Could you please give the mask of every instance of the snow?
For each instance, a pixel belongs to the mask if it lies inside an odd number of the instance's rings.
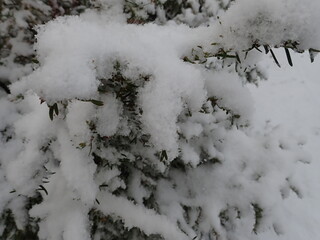
[[[236,73],[221,72],[217,72],[207,71],[206,74],[206,85],[208,92],[208,96],[216,96],[217,100],[219,106],[224,107],[231,110],[235,114],[242,116],[244,116],[245,120],[250,120],[251,117],[254,111],[252,104],[253,100],[251,97],[250,93],[247,88],[244,88],[242,83],[237,78]],[[234,97],[236,95],[241,95],[241,101]]]
[[[203,45],[203,49],[214,54],[222,48],[234,51],[247,50],[257,39],[260,44],[281,45],[288,40],[298,41],[300,49],[319,48],[320,33],[317,29],[319,3],[310,0],[303,4],[295,0],[271,1],[254,0],[240,0],[235,2],[225,14],[221,14],[221,23],[193,28],[172,23],[162,27],[154,24],[126,25],[123,16],[112,19],[113,14],[118,15],[124,1],[100,1],[107,13],[117,10],[107,17],[89,11],[82,16],[58,18],[38,28],[37,42],[35,47],[40,65],[32,73],[11,85],[12,95],[0,98],[0,131],[13,131],[12,139],[1,139],[0,174],[0,211],[7,206],[14,208],[13,214],[20,219],[18,227],[23,228],[27,216],[22,207],[25,199],[18,196],[33,196],[37,190],[44,200],[29,210],[29,216],[39,218],[39,238],[44,239],[90,239],[88,212],[93,209],[101,211],[105,215],[121,220],[126,228],[139,228],[146,234],[160,234],[166,239],[212,239],[215,234],[224,239],[314,239],[320,236],[317,224],[319,220],[319,156],[320,112],[316,109],[320,102],[318,92],[320,84],[317,80],[319,59],[312,67],[305,54],[300,57],[293,55],[294,68],[288,68],[284,52],[274,51],[284,67],[278,70],[273,60],[265,55],[252,55],[242,60],[244,67],[261,60],[259,64],[268,67],[269,81],[259,82],[260,86],[246,85],[232,67],[224,66],[233,63],[229,58],[225,62],[213,59],[214,67],[182,61],[185,56],[190,56],[196,46]],[[118,70],[122,78],[113,81],[130,81],[136,102],[132,113],[116,87],[107,89],[101,94],[98,90],[102,82],[114,78]],[[147,208],[144,204],[153,193],[156,209]],[[188,22],[198,21],[189,8],[184,15]],[[58,110],[50,121],[47,106],[58,106]],[[24,15],[20,15],[19,24],[23,27]],[[122,141],[130,141],[130,147],[121,145]],[[194,9],[198,7],[194,1],[190,1]],[[175,167],[180,161],[184,167]],[[155,11],[150,5],[148,11]],[[130,139],[133,133],[136,139]]]
[[[300,162],[294,173],[295,182],[298,182],[300,186],[304,186],[302,199],[297,198],[290,194],[286,200],[286,204],[282,205],[277,214],[278,222],[283,222],[281,228],[283,233],[279,239],[298,239],[303,238],[314,239],[318,238],[320,234],[316,226],[319,221],[319,208],[318,203],[320,198],[319,191],[319,176],[318,172],[319,166],[319,147],[320,139],[318,134],[320,113],[318,109],[319,101],[318,91],[320,84],[318,80],[320,60],[317,58],[313,64],[309,64],[309,57],[307,54],[301,55],[293,55],[294,68],[285,65],[286,61],[284,52],[276,52],[279,59],[285,66],[281,69],[273,69],[270,73],[270,77],[268,81],[260,83],[258,88],[251,86],[250,90],[253,96],[256,108],[256,113],[253,120],[256,124],[257,131],[262,131],[266,128],[281,127],[285,129],[298,140],[305,145],[304,147],[309,155],[310,164],[304,164]],[[272,68],[274,63],[270,59],[265,61],[269,69]],[[270,239],[270,234],[266,232],[262,235],[261,239]],[[288,214],[288,217],[283,218],[283,213]],[[286,138],[286,142],[293,139]]]
[[[72,135],[76,143],[78,143],[78,144],[87,142],[90,138],[91,136],[89,128],[87,121],[90,121],[92,117],[93,118],[94,118],[95,112],[94,106],[92,106],[92,104],[88,102],[74,101],[75,102],[70,102],[68,106],[68,115],[66,119],[66,122],[70,135]]]
[[[95,169],[96,171],[96,166],[93,162],[91,157],[89,157],[82,151],[78,149],[73,148],[69,140],[69,137],[64,129],[61,129],[57,137],[60,144],[60,149],[57,150],[57,159],[61,159],[61,170],[65,178],[68,185],[77,192],[84,203],[92,204],[95,200],[95,197],[97,193],[97,187],[93,180]],[[74,174],[70,174],[71,171]]]
[[[119,127],[121,117],[122,110],[121,105],[114,96],[110,95],[108,95],[103,99],[106,104],[100,108],[98,109],[97,116],[98,121],[97,126],[97,131],[103,136],[110,136],[114,135],[117,131]]]
[[[143,228],[147,234],[152,234],[156,233],[160,234],[169,240],[182,240],[186,239],[186,235],[181,232],[175,225],[173,221],[172,223],[165,215],[160,215],[156,214],[153,210],[145,209],[142,207],[134,205],[133,203],[124,198],[120,197],[116,197],[109,193],[104,193],[98,196],[102,203],[98,207],[101,211],[107,215],[114,214],[119,217],[125,218],[125,226],[130,228],[134,226]]]
[[[199,70],[182,62],[180,58],[184,53],[185,49],[189,49],[193,46],[199,44],[210,35],[205,27],[193,31],[185,26],[174,26],[160,27],[152,24],[143,26],[112,24],[102,26],[93,22],[84,20],[78,17],[69,17],[67,18],[60,18],[47,24],[39,30],[37,47],[39,60],[43,65],[25,79],[16,83],[12,88],[13,93],[17,94],[22,91],[31,88],[42,98],[50,104],[60,100],[79,99],[95,99],[98,85],[96,69],[101,69],[104,63],[98,60],[102,59],[112,61],[119,59],[130,63],[129,68],[135,68],[144,73],[152,73],[153,81],[149,82],[141,92],[142,108],[145,112],[142,119],[144,123],[146,131],[150,132],[154,144],[159,150],[166,149],[173,160],[177,154],[178,148],[176,144],[177,136],[176,117],[181,112],[184,101],[188,104],[192,110],[200,109],[206,97],[206,93],[204,89],[204,80]],[[106,77],[111,76],[110,72],[104,72]],[[145,59],[150,59],[146,63]],[[61,58],[62,53],[65,57]]]
[[[294,0],[271,0],[267,1],[261,0],[239,0],[234,3],[226,13],[221,15],[220,19],[221,23],[221,33],[220,31],[221,40],[226,48],[230,48],[239,51],[250,48],[254,42],[263,45],[277,46],[285,42],[289,39],[299,43],[299,48],[304,49],[313,48],[318,49],[320,36],[318,30],[319,15],[318,12],[320,7],[319,2],[311,0],[304,1]]]
[[[78,201],[74,201],[79,197],[73,191],[73,189],[68,187],[65,177],[61,171],[57,171],[52,177],[52,181],[46,185],[49,195],[44,197],[46,201],[33,207],[30,211],[30,215],[33,217],[39,217],[43,219],[40,224],[39,238],[44,239],[53,239],[51,240],[60,239],[63,235],[63,239],[70,240],[74,239],[74,237],[81,240],[86,240],[90,239],[88,231],[88,222],[87,215],[89,209]]]

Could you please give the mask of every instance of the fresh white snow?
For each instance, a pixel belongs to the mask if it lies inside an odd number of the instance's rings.
[[[290,135],[299,139],[310,156],[310,164],[299,164],[295,171],[296,178],[300,186],[303,186],[303,198],[299,199],[292,192],[284,202],[283,206],[279,209],[279,220],[284,222],[282,227],[285,234],[278,239],[316,239],[320,238],[320,232],[318,226],[320,222],[320,210],[319,206],[320,198],[320,137],[319,133],[320,127],[320,83],[319,79],[320,69],[320,59],[316,58],[315,62],[311,64],[307,53],[302,55],[296,54],[293,55],[293,61],[294,67],[288,66],[284,51],[275,51],[281,63],[282,68],[274,68],[274,63],[271,58],[264,61],[267,66],[269,73],[269,81],[264,81],[259,83],[259,87],[251,86],[250,90],[254,100],[256,110],[254,116],[255,127],[257,131],[265,131],[265,129],[282,128]],[[273,237],[266,233],[261,239],[269,239]],[[280,217],[283,213],[288,214],[286,218]]]
[[[296,0],[287,1],[238,0],[215,24],[193,28],[172,23],[162,26],[154,24],[128,25],[120,12],[123,1],[106,1],[107,17],[89,11],[81,16],[61,17],[39,27],[35,48],[40,65],[32,73],[11,85],[12,95],[0,99],[0,127],[14,132],[13,139],[0,141],[0,210],[4,209],[9,201],[15,217],[22,219],[19,224],[24,225],[23,196],[32,196],[42,183],[46,190],[41,192],[44,201],[30,209],[30,216],[40,218],[40,239],[90,240],[88,213],[93,207],[115,218],[121,218],[126,228],[138,227],[146,234],[160,234],[167,239],[192,239],[201,233],[201,240],[209,239],[214,230],[222,239],[273,239],[320,239],[318,224],[320,220],[320,175],[317,171],[320,167],[320,127],[319,92],[320,60],[311,65],[307,55],[292,54],[294,67],[289,67],[283,50],[274,51],[282,67],[278,68],[271,57],[253,49],[246,59],[243,51],[254,45],[282,46],[286,40],[298,41],[300,49],[320,48],[320,33],[318,26],[320,4],[311,0],[302,3]],[[222,48],[232,54],[239,53],[243,66],[250,67],[257,62],[266,69],[270,80],[257,83],[259,87],[244,83],[231,65],[235,59],[220,60],[208,59],[212,64],[192,64],[182,59],[198,51],[203,59],[206,51],[214,55]],[[103,93],[97,91],[102,82],[115,78],[115,71],[120,71],[122,79],[114,81],[129,81],[136,89],[134,115],[129,109],[116,87],[110,87]],[[132,141],[129,149],[116,146],[134,134],[136,138],[147,138],[146,143]],[[121,161],[127,163],[130,180],[128,184],[121,178]],[[158,210],[146,208],[143,202],[152,195],[155,199]],[[169,166],[177,157],[186,167],[180,169]],[[51,122],[48,113],[55,103],[60,113],[54,113]],[[105,165],[100,167],[93,153],[98,154]],[[116,190],[127,190],[128,196],[113,194]],[[192,21],[197,21],[188,11],[183,17]],[[147,168],[156,173],[160,177],[148,176]],[[20,13],[19,23],[22,27],[24,15]],[[256,216],[261,209],[263,218]],[[117,11],[109,15],[112,9]]]

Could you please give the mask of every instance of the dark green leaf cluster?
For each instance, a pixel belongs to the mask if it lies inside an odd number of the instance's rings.
[[[129,229],[125,227],[121,219],[118,219],[114,216],[106,216],[97,210],[92,209],[89,213],[89,218],[92,223],[91,232],[91,237],[93,240],[97,233],[100,236],[99,239],[110,240],[136,239],[155,240],[164,240],[160,235],[150,234],[152,235],[147,235],[137,228],[133,228]]]
[[[0,235],[0,240],[37,240],[38,238],[37,234],[39,230],[38,223],[38,219],[33,218],[29,217],[28,221],[24,229],[19,229],[16,224],[15,219],[13,212],[9,209],[5,209],[2,213],[0,217],[0,222],[1,226],[4,226],[4,229],[1,236]],[[26,212],[34,205],[39,203],[43,200],[40,194],[38,194],[33,197],[25,199],[26,205]]]

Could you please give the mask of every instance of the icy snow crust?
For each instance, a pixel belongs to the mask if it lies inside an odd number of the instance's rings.
[[[297,1],[260,1],[244,0],[236,3],[221,19],[222,24],[192,29],[186,26],[172,24],[164,26],[149,24],[141,26],[127,25],[121,22],[105,22],[89,13],[79,17],[59,18],[39,28],[36,48],[40,65],[33,73],[12,86],[13,95],[25,94],[17,109],[10,103],[0,98],[3,113],[12,124],[11,131],[15,131],[15,139],[7,142],[1,140],[0,210],[6,207],[7,203],[19,195],[32,196],[45,175],[50,181],[44,185],[48,195],[42,191],[44,200],[30,210],[30,216],[41,218],[39,235],[40,239],[73,239],[90,240],[88,213],[93,207],[105,214],[121,218],[127,228],[137,227],[147,234],[160,234],[166,239],[193,239],[196,235],[206,240],[218,235],[222,239],[259,239],[255,232],[267,233],[274,239],[282,239],[285,220],[278,212],[285,204],[290,194],[302,199],[304,192],[295,170],[296,164],[309,163],[308,155],[303,151],[300,140],[294,137],[288,138],[280,127],[261,134],[242,128],[249,123],[253,113],[252,100],[249,92],[232,69],[210,69],[201,65],[184,62],[183,57],[189,55],[192,49],[199,45],[214,53],[221,47],[235,51],[248,49],[257,40],[262,44],[279,45],[288,40],[298,41],[303,49],[319,47],[319,31],[315,31],[318,5],[313,1],[299,5]],[[98,149],[92,143],[92,131],[87,122],[95,121],[98,132],[104,137],[109,138],[115,135],[128,136],[131,129],[122,102],[111,92],[103,95],[98,93],[99,78],[112,78],[114,72],[113,65],[118,61],[126,66],[123,74],[129,76],[139,86],[137,99],[141,112],[142,132],[150,135],[151,148],[136,144],[131,152],[118,152],[112,147]],[[115,167],[98,170],[91,152],[100,150],[103,158],[116,165],[120,154],[125,154],[128,162],[135,162],[138,154],[143,156],[143,162],[164,176],[153,183],[158,210],[144,208],[143,200],[151,196],[151,191],[140,183],[144,180],[152,181],[139,168],[133,169],[132,182],[127,186],[120,178],[120,171]],[[51,122],[49,118],[47,105],[39,105],[39,98],[50,105],[55,103],[66,104],[65,109]],[[184,172],[175,167],[170,170],[170,163],[178,158],[186,165]],[[125,197],[112,194],[115,189],[127,189],[132,201]],[[154,154],[163,151],[167,153],[167,162],[160,162]],[[232,126],[229,114],[223,108],[239,116]],[[149,80],[140,85],[139,78],[140,74],[149,76]],[[220,108],[215,107],[207,100],[211,97],[215,97]],[[101,101],[105,104],[99,107],[87,101],[94,99]],[[109,185],[107,190],[98,189],[101,184]],[[43,167],[56,174],[47,176]],[[263,218],[257,216],[260,206],[263,211]],[[22,203],[14,200],[17,210]],[[189,208],[187,219],[184,210]],[[42,151],[45,146],[51,151]],[[219,42],[219,46],[210,44]],[[16,192],[9,194],[13,188]],[[24,221],[22,216],[21,227]]]

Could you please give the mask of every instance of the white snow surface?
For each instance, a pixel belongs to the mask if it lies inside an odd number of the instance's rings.
[[[319,95],[320,83],[318,79],[320,67],[320,62],[318,57],[313,64],[310,64],[308,54],[298,55],[293,55],[293,61],[294,67],[287,66],[284,51],[277,51],[276,54],[282,64],[282,68],[275,68],[272,59],[266,60],[264,62],[270,74],[268,81],[260,82],[259,87],[251,86],[250,89],[255,103],[256,113],[254,116],[255,128],[258,131],[281,127],[292,136],[299,140],[309,154],[310,164],[305,164],[301,163],[295,170],[295,178],[303,189],[303,198],[300,199],[290,195],[278,211],[279,221],[283,221],[282,232],[286,232],[278,239],[318,239],[320,235],[319,229],[316,227],[320,221],[318,203],[320,199],[319,188],[320,177],[319,173],[320,163],[320,155],[319,146],[320,142],[319,131],[319,125],[320,113],[319,108],[320,100]],[[277,239],[267,231],[261,235],[261,239]],[[288,213],[287,217],[283,216]]]
[[[251,47],[253,43],[257,42],[261,44],[266,44],[271,46],[275,46],[288,40],[299,41],[301,49],[313,48],[318,49],[319,45],[320,35],[318,29],[318,24],[320,17],[318,13],[320,8],[318,1],[310,0],[303,1],[295,0],[239,0],[234,2],[228,11],[220,17],[222,31],[219,33],[224,46],[240,51]]]
[[[229,70],[208,70],[181,60],[197,45],[207,46],[218,41],[222,46],[236,51],[247,49],[256,40],[275,46],[289,39],[297,40],[303,49],[319,47],[320,32],[317,26],[319,5],[317,1],[308,0],[302,4],[295,0],[267,1],[239,0],[221,17],[222,25],[214,25],[192,29],[183,25],[125,25],[122,18],[115,20],[94,17],[92,11],[80,17],[59,18],[39,27],[36,48],[40,65],[33,73],[12,85],[13,96],[0,98],[0,129],[11,123],[15,139],[0,142],[0,211],[11,201],[11,208],[21,209],[22,195],[29,196],[41,185],[43,180],[35,177],[44,173],[43,166],[54,172],[45,185],[48,194],[42,193],[44,201],[30,209],[30,216],[41,218],[39,235],[40,239],[77,239],[90,240],[88,213],[93,206],[105,214],[122,218],[126,228],[139,227],[147,234],[160,234],[167,239],[192,239],[199,233],[191,226],[196,223],[202,239],[210,239],[213,228],[224,239],[320,239],[319,222],[319,201],[320,133],[319,116],[319,58],[313,65],[309,64],[306,55],[293,57],[294,68],[276,69],[276,65],[266,57],[260,64],[269,66],[269,81],[261,82],[259,88],[252,85],[244,86],[236,74]],[[152,145],[156,151],[166,150],[169,162],[179,156],[188,167],[186,171],[168,170],[168,178],[160,179],[156,187],[156,198],[159,204],[159,213],[142,205],[143,199],[151,193],[139,183],[144,175],[138,171],[128,186],[119,179],[120,171],[113,169],[98,172],[91,153],[93,148],[89,122],[94,121],[97,125],[96,130],[105,138],[124,131],[123,104],[110,92],[101,97],[98,92],[99,78],[110,78],[113,73],[112,65],[116,60],[126,65],[126,74],[134,79],[140,74],[149,75],[149,80],[138,90],[138,103],[142,110],[141,120],[144,132],[149,134]],[[206,99],[215,96],[219,105],[242,117],[234,126],[228,126],[229,116],[221,109],[215,110]],[[107,191],[99,191],[99,185],[103,183],[110,185],[110,189],[127,188],[135,203],[122,196],[116,196]],[[50,121],[46,104],[40,105],[40,99],[51,105],[58,102],[61,113]],[[102,153],[111,161],[117,162],[117,153],[111,146]],[[263,208],[263,217],[258,225],[255,221],[255,203]],[[216,164],[200,163],[203,148],[207,154],[205,161],[219,160]],[[184,217],[182,205],[191,209],[188,223]],[[287,63],[283,52],[275,52],[284,67]],[[165,164],[159,163],[154,166],[158,172],[165,172]],[[229,221],[222,224],[221,215],[226,208]],[[103,106],[99,107],[87,102],[96,99],[103,102]],[[134,161],[134,155],[126,152],[128,161]],[[152,152],[145,151],[144,155],[152,161]],[[15,216],[22,218],[26,216],[17,209]],[[24,100],[16,99],[19,93],[24,93]],[[186,110],[191,113],[188,118],[183,115]],[[242,128],[242,124],[249,124],[249,128]],[[216,46],[206,48],[216,51]],[[51,151],[42,151],[47,146]],[[98,199],[102,204],[94,203]],[[248,23],[255,27],[249,28]]]
[[[14,93],[31,88],[40,96],[46,100],[49,104],[59,100],[80,99],[91,99],[96,97],[98,83],[96,78],[104,64],[110,64],[117,59],[129,63],[129,68],[138,68],[140,72],[148,74],[152,73],[153,80],[142,89],[140,94],[142,108],[145,112],[143,119],[146,130],[151,133],[154,143],[159,150],[167,149],[173,159],[177,154],[177,127],[175,123],[177,116],[182,110],[183,102],[187,103],[192,110],[200,109],[206,98],[206,92],[203,87],[205,79],[199,70],[185,63],[180,59],[186,51],[210,38],[211,33],[205,28],[191,29],[186,26],[171,26],[161,27],[153,24],[141,26],[113,23],[104,25],[77,17],[66,17],[57,19],[40,28],[36,47],[42,66],[29,76],[12,87]],[[104,77],[112,76],[108,69],[104,69]]]

